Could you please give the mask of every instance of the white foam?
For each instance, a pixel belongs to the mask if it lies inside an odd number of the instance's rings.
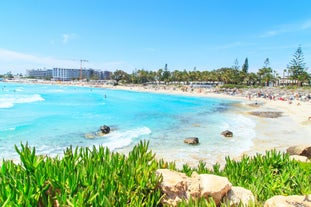
[[[108,148],[112,150],[125,147],[130,145],[134,139],[144,135],[147,135],[151,133],[151,130],[147,127],[143,127],[139,128],[135,128],[137,129],[130,130],[123,132],[115,131],[117,132],[111,132],[107,137],[109,140],[109,142],[104,145],[108,147]]]
[[[15,103],[30,103],[39,101],[43,101],[46,99],[43,99],[39,94],[36,94],[28,96],[26,95],[27,96],[22,96],[18,97],[15,99]]]
[[[233,141],[238,144],[239,153],[249,150],[250,148],[253,144],[253,140],[256,136],[255,127],[256,127],[256,123],[249,118],[246,117],[242,115],[235,115],[231,120],[233,121],[230,123],[234,136],[232,140]]]
[[[12,94],[14,95],[8,94],[6,94],[0,98],[0,108],[12,108],[16,103],[20,104],[21,103],[30,103],[39,101],[43,101],[46,100],[39,95],[41,94],[25,95],[20,95]]]
[[[13,103],[9,102],[3,102],[5,101],[2,102],[1,98],[0,100],[0,108],[11,108],[15,105]]]

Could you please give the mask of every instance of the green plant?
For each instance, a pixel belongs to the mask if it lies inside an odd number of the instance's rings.
[[[265,155],[257,154],[255,157],[243,156],[240,162],[233,160],[228,157],[226,159],[226,164],[224,169],[216,174],[228,177],[228,178],[233,185],[245,187],[253,192],[259,201],[263,201],[275,195],[307,194],[311,192],[311,183],[310,172],[303,173],[302,169],[298,162],[290,160],[288,154],[283,153],[274,150],[270,151],[267,151]]]
[[[20,156],[21,164],[15,164],[11,161],[3,161],[1,168],[0,179],[0,204],[3,206],[52,206],[57,204],[61,206],[156,206],[160,203],[161,193],[157,186],[161,179],[154,174],[159,164],[154,158],[154,154],[148,150],[148,142],[140,142],[127,156],[117,153],[112,152],[107,148],[102,147],[84,148],[71,148],[66,149],[62,158],[54,158],[37,156],[35,152],[35,148],[31,149],[28,145],[21,144],[21,149],[15,148]]]
[[[154,154],[148,150],[149,143],[143,140],[126,155],[114,152],[105,147],[81,148],[68,147],[62,157],[44,157],[36,154],[36,150],[26,145],[21,144],[21,148],[15,147],[21,162],[17,164],[10,160],[3,160],[0,171],[0,206],[6,206],[125,206],[163,206],[160,202],[163,196],[158,186],[162,179],[155,174],[156,169],[165,168],[176,170],[175,162],[166,163],[163,159],[157,161]],[[233,185],[244,187],[252,191],[257,200],[252,206],[261,206],[265,200],[276,195],[311,194],[311,164],[289,160],[289,155],[273,150],[267,151],[264,155],[258,154],[252,157],[244,156],[238,162],[227,157],[225,166],[222,170],[218,163],[209,170],[204,162],[200,162],[197,169],[184,164],[180,171],[185,173],[189,176],[195,171],[199,173],[210,173],[227,177]],[[178,206],[217,206],[210,200],[192,198],[187,201],[181,201]],[[229,204],[223,203],[219,206],[228,206]]]

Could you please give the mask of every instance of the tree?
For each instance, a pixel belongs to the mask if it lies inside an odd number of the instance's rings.
[[[258,75],[260,78],[260,83],[261,81],[262,79],[267,87],[268,85],[269,87],[269,82],[273,79],[272,70],[270,67],[264,67],[260,69],[259,68]]]
[[[266,58],[264,62],[264,68],[268,68],[270,64],[269,58]]]
[[[163,78],[163,69],[159,69],[156,73],[156,79],[155,77],[156,81],[162,81],[163,80],[162,76]]]
[[[242,66],[242,72],[247,73],[248,73],[248,69],[249,65],[248,64],[248,58],[246,58],[244,64]]]
[[[128,74],[125,72],[121,70],[116,70],[112,75],[112,79],[116,81],[116,85],[118,85],[120,80],[125,80],[127,78]]]
[[[290,72],[291,70],[291,79],[297,81],[297,86],[302,86],[302,83],[308,79],[308,77],[306,71],[304,60],[304,56],[302,51],[301,46],[299,46],[293,56],[293,60],[292,58],[289,64],[288,69]]]
[[[256,73],[250,72],[252,73],[248,73],[244,80],[245,80],[247,85],[255,85],[258,79],[258,75]]]
[[[168,68],[166,63],[165,66],[165,68],[163,72],[163,77],[162,75],[163,80],[165,83],[165,84],[170,81],[170,78],[171,74],[169,70],[168,72]]]
[[[239,70],[240,67],[239,64],[237,57],[234,62],[234,66],[233,64],[232,69]]]

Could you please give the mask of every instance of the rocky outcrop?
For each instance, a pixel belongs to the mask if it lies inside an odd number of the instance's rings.
[[[190,176],[192,177],[188,177],[183,173],[181,173],[166,169],[158,169],[156,172],[157,174],[162,176],[163,179],[160,185],[161,190],[164,195],[162,200],[162,204],[166,204],[172,206],[176,206],[178,202],[182,200],[182,199],[187,200],[191,197],[194,198],[204,198],[208,200],[212,198],[218,205],[231,189],[232,185],[227,178],[215,175],[209,174],[198,174],[195,172]]]
[[[246,206],[249,204],[254,204],[255,200],[255,198],[252,192],[251,191],[244,188],[243,187],[233,186],[226,196],[224,197],[223,202],[230,205],[231,206],[238,206],[242,204],[244,204],[241,206]]]
[[[229,131],[230,130],[226,130],[224,131],[220,134],[226,137],[233,137],[233,132]]]
[[[166,169],[160,169],[156,171],[157,175],[162,175],[163,179],[160,185],[161,190],[164,195],[165,195],[161,202],[165,204],[176,206],[178,202],[182,200],[183,199],[187,199],[188,182],[188,178],[187,177],[184,173],[180,173]]]
[[[311,146],[303,145],[295,145],[297,146],[292,146],[288,148],[287,148],[286,152],[290,155],[295,155],[306,156],[309,160],[311,157]]]
[[[217,205],[218,204],[219,204],[222,199],[228,192],[231,189],[232,185],[226,177],[216,176],[218,175],[206,174],[202,174],[200,175],[199,176],[199,182],[201,194],[201,197],[204,197],[205,199],[209,199],[209,197],[212,197]]]
[[[291,155],[290,158],[291,160],[295,160],[301,162],[310,162],[310,160],[305,156],[295,155]]]
[[[252,115],[265,118],[277,118],[282,116],[282,112],[272,111],[251,111],[253,112],[248,112]]]
[[[184,139],[184,143],[194,145],[199,144],[199,139],[196,137],[188,137],[190,138],[186,138]]]
[[[298,196],[300,195],[285,196],[277,195],[279,196],[275,196],[269,199],[265,202],[264,207],[274,207],[278,206],[287,207],[311,207],[311,200],[310,195],[308,196]]]

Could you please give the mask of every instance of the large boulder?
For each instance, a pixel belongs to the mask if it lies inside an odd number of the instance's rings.
[[[297,155],[290,155],[290,159],[293,160],[295,160],[301,162],[309,162],[311,161],[307,158],[309,157]]]
[[[196,137],[188,137],[190,138],[185,138],[184,141],[184,143],[189,144],[190,144],[194,145],[199,144],[199,139]]]
[[[164,196],[161,202],[164,204],[171,206],[177,206],[177,203],[183,199],[187,201],[190,197],[195,198],[205,198],[208,200],[212,197],[216,204],[219,204],[222,199],[228,192],[231,188],[232,184],[226,179],[228,178],[210,174],[200,174],[200,175],[195,172],[189,177],[182,173],[181,173],[166,169],[159,169],[156,171],[157,175],[161,175],[163,179],[160,185],[161,190]]]
[[[206,174],[200,174],[199,177],[200,181],[200,185],[201,197],[203,197],[207,199],[207,200],[211,197],[213,198],[216,204],[219,204],[222,199],[228,192],[231,189],[232,185],[226,177],[216,176],[218,175]]]
[[[264,207],[274,207],[278,206],[285,207],[311,207],[311,203],[310,196],[311,195],[307,196],[293,195],[289,196],[285,196],[277,195],[279,196],[275,196],[269,199],[265,202]]]
[[[250,190],[244,189],[246,188],[236,186],[232,186],[231,190],[228,193],[225,197],[224,196],[223,202],[228,204],[231,206],[237,206],[241,205],[246,207],[246,206],[254,204],[255,200],[255,198],[253,194]]]
[[[220,134],[226,137],[233,137],[233,132],[229,131],[230,130],[226,130],[224,131]]]
[[[161,175],[163,179],[160,185],[161,190],[164,195],[164,196],[161,202],[164,204],[175,206],[177,205],[177,203],[183,199],[187,199],[187,195],[186,193],[188,185],[188,177],[183,173],[176,172],[168,169],[158,169],[156,172],[157,175]]]
[[[305,156],[310,159],[311,157],[311,146],[303,145],[295,145],[297,146],[292,146],[288,148],[287,148],[286,152],[290,155],[296,155]]]

